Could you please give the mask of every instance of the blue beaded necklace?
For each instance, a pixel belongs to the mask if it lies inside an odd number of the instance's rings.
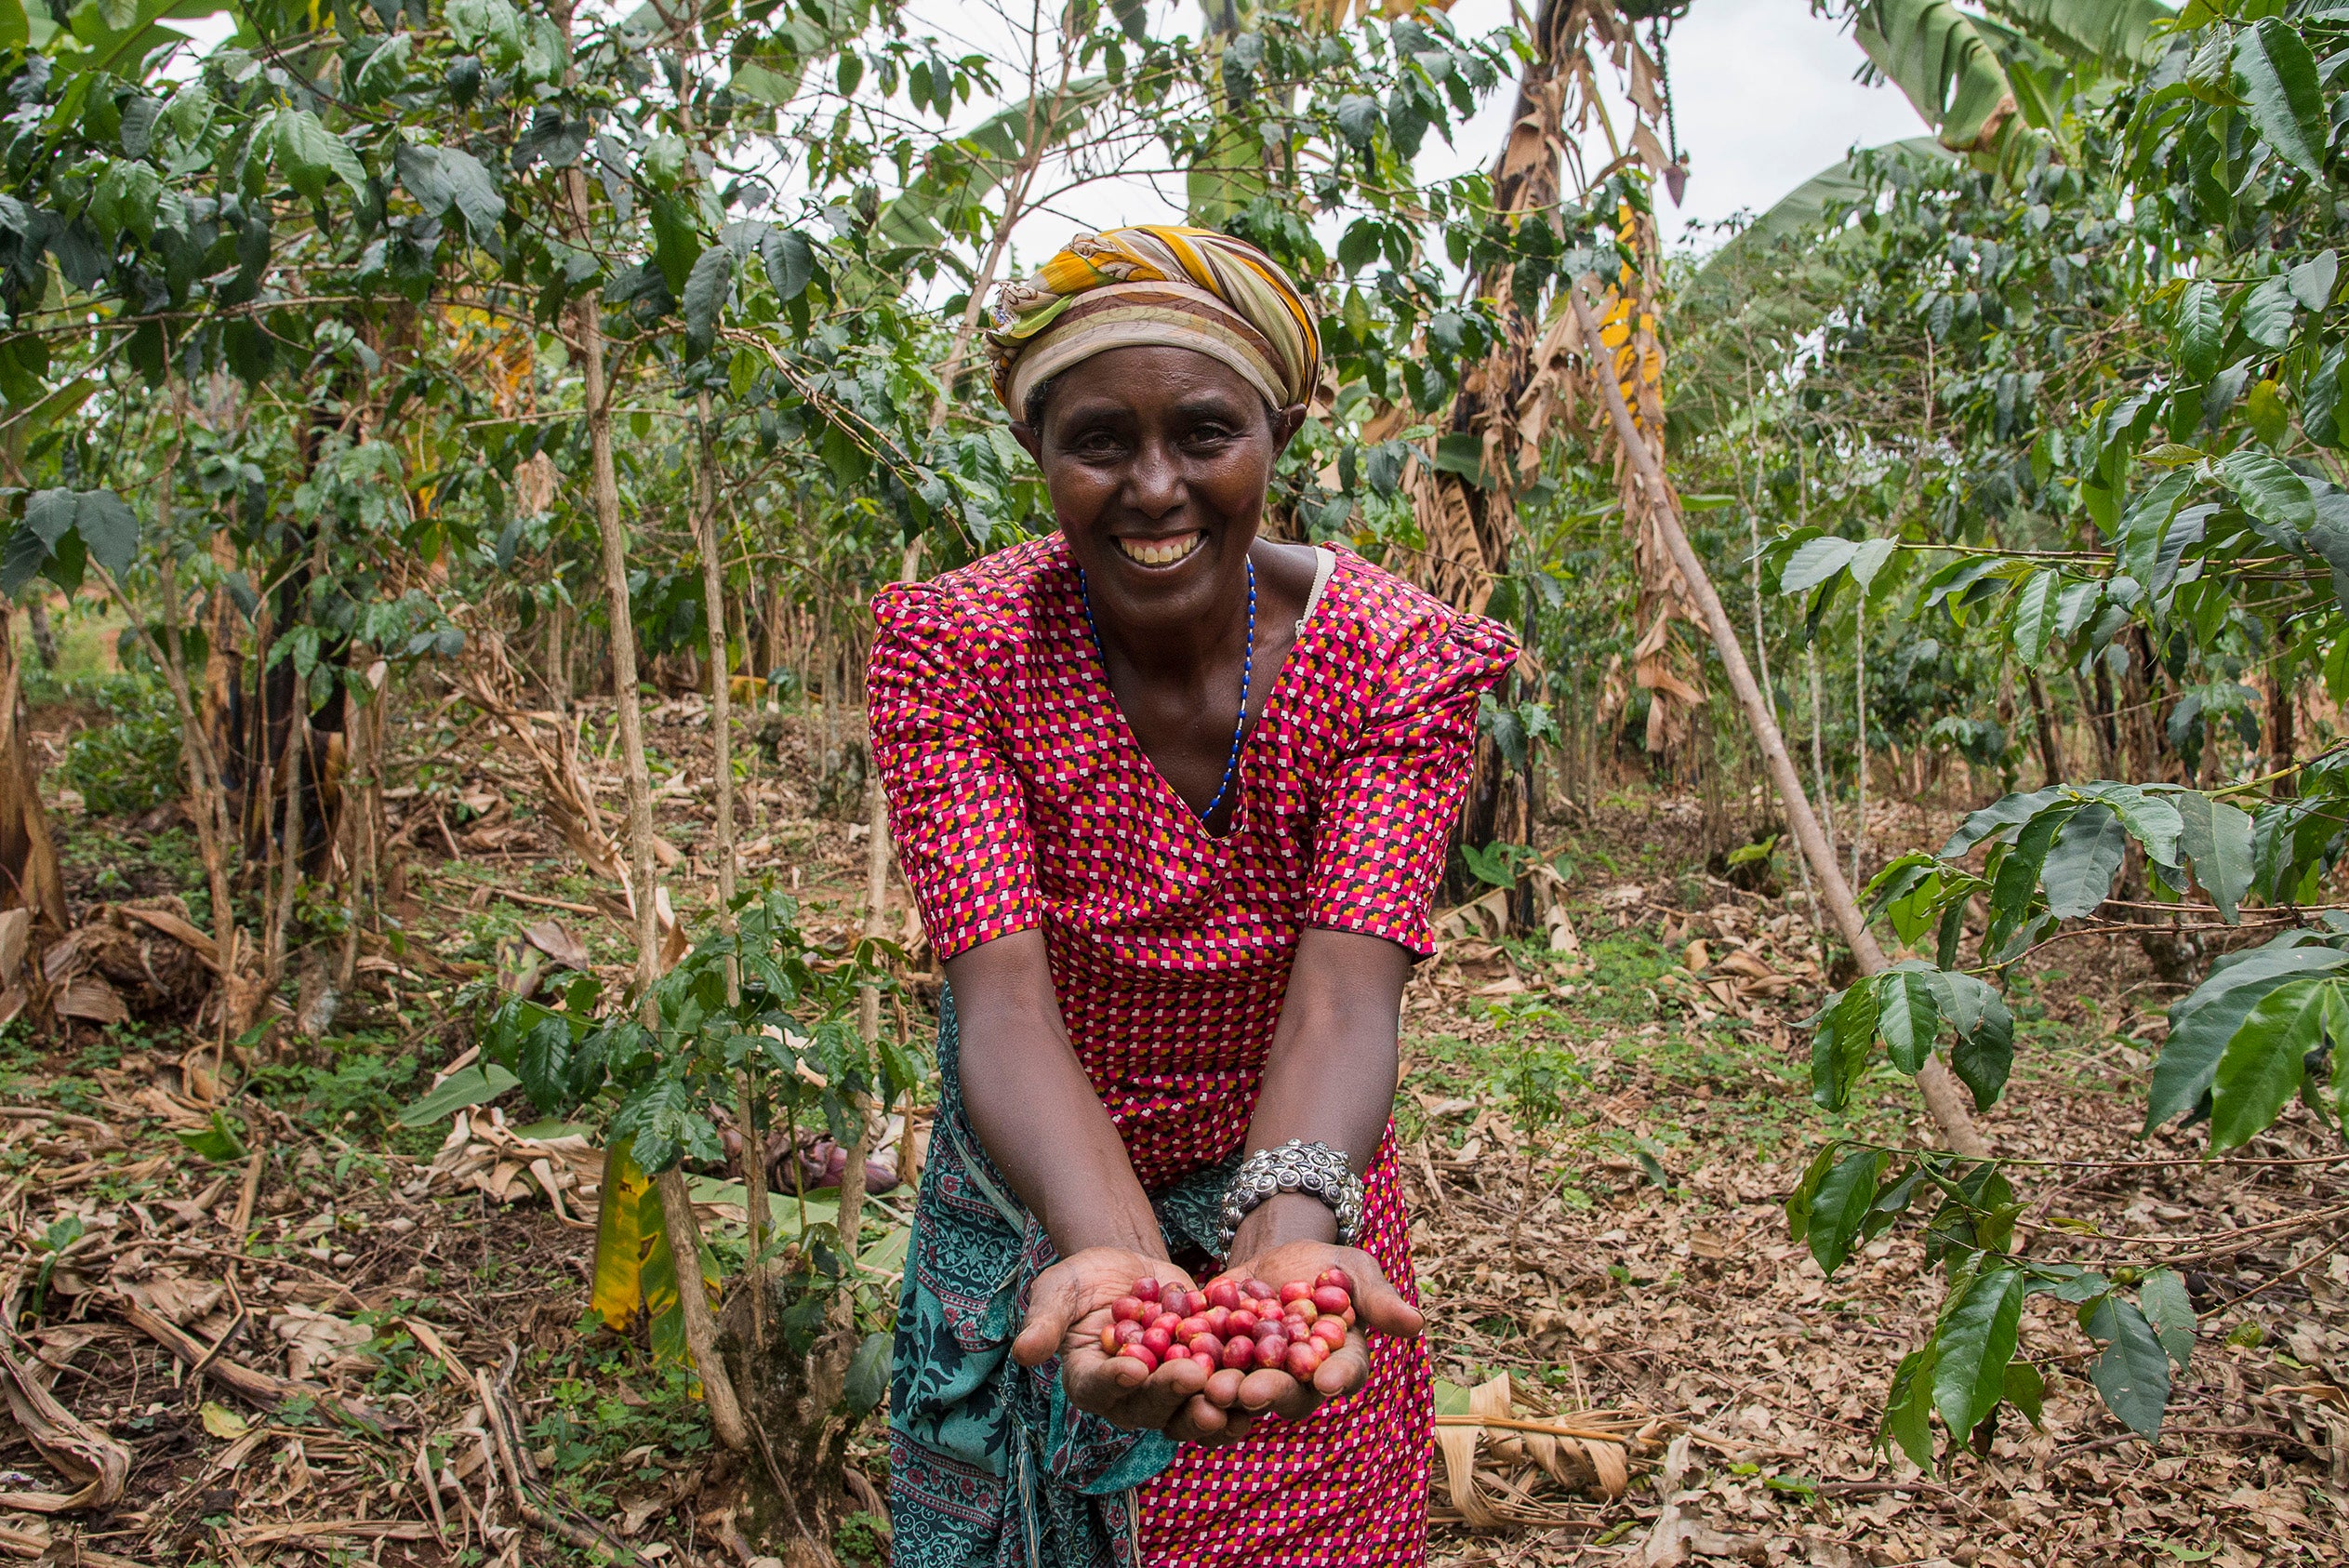
[[[1256,590],[1253,559],[1247,562],[1248,595],[1247,637],[1243,660],[1241,694],[1233,737],[1222,779],[1216,793],[1205,808],[1198,813],[1198,819],[1203,824],[1211,820],[1222,806],[1234,783],[1244,737],[1246,715],[1253,667],[1253,654],[1256,619]],[[1107,678],[1107,655],[1090,608],[1089,585],[1082,568],[1079,568],[1081,602]]]

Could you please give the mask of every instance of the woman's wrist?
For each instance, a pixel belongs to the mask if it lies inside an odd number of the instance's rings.
[[[1258,1256],[1278,1247],[1299,1241],[1335,1244],[1337,1237],[1336,1218],[1332,1209],[1318,1198],[1300,1192],[1274,1194],[1252,1209],[1237,1229],[1231,1257],[1238,1260]]]

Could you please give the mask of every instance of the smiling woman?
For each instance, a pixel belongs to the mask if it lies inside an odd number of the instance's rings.
[[[940,1026],[941,1109],[906,1272],[892,1394],[894,1559],[901,1565],[1408,1564],[1423,1558],[1430,1389],[1390,1145],[1399,1002],[1412,962],[1430,950],[1427,910],[1473,744],[1477,700],[1513,657],[1505,631],[1452,610],[1350,553],[1258,538],[1267,484],[1319,377],[1311,316],[1280,268],[1243,243],[1195,229],[1133,229],[1083,236],[997,303],[995,385],[1046,478],[1060,532],[881,597],[870,681],[873,735],[900,856],[949,979]],[[1157,1366],[1102,1349],[1112,1306],[1144,1277],[1184,1290],[1211,1273],[1307,1284],[1334,1267],[1347,1275],[1360,1321],[1307,1380],[1218,1351],[1229,1321],[1193,1332]]]

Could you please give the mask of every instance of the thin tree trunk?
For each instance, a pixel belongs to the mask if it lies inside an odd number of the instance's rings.
[[[45,671],[55,672],[59,662],[59,648],[47,612],[45,592],[37,591],[24,602],[28,626],[36,658]]]
[[[264,974],[272,986],[284,976],[290,917],[301,875],[304,826],[300,797],[308,746],[307,702],[298,683],[288,717],[286,743],[282,758],[286,797],[282,817],[281,842],[275,859],[278,870],[276,899],[266,939]]]
[[[2044,775],[2043,785],[2052,786],[2061,782],[2064,775],[2061,740],[2054,724],[2052,706],[2045,686],[2036,671],[2026,671],[2026,685],[2029,698],[2033,705],[2037,747]]]
[[[1855,603],[1855,717],[1857,732],[1857,761],[1851,883],[1855,887],[1865,885],[1865,857],[1868,835],[1867,806],[1869,755],[1867,726],[1866,657],[1865,613],[1865,589],[1864,585]]]
[[[630,605],[628,533],[621,519],[611,434],[611,406],[598,298],[590,294],[574,308],[575,333],[581,346],[591,460],[591,493],[604,567],[612,677],[627,798],[631,897],[639,950],[634,973],[645,1028],[657,1031],[661,1024],[654,987],[660,963],[651,792],[638,689],[638,661]],[[724,1447],[740,1453],[750,1447],[749,1431],[716,1344],[716,1325],[698,1264],[699,1233],[680,1166],[656,1176],[676,1267],[675,1275],[688,1345],[705,1389],[714,1431]],[[566,174],[578,234],[584,240],[591,226],[585,176],[575,165]]]
[[[1737,632],[1691,544],[1651,450],[1640,437],[1615,379],[1603,371],[1592,377],[1603,392],[1619,444],[1639,472],[1662,538],[1705,619],[1729,678],[1785,804],[1798,844],[1812,861],[1831,914],[1864,975],[1875,975],[1889,965],[1858,908],[1811,806],[1777,724],[1745,658]],[[1938,1057],[1930,1056],[1916,1079],[1928,1110],[1951,1149],[1971,1158],[1986,1157],[1989,1149],[1963,1100],[1961,1086]],[[1592,365],[1610,365],[1579,280],[1569,291]]]

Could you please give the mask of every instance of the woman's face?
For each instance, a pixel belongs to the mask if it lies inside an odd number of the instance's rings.
[[[1217,359],[1179,348],[1143,346],[1107,351],[1085,360],[1055,379],[1037,430],[1017,423],[1013,432],[1042,468],[1059,525],[1087,578],[1095,611],[1129,620],[1173,620],[1211,612],[1242,574],[1276,460],[1304,418],[1301,406],[1273,414],[1251,384]]]

